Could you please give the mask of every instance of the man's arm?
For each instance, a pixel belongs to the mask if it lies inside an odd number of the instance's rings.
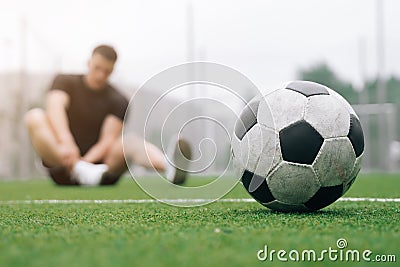
[[[46,103],[46,111],[49,119],[58,139],[62,143],[70,143],[75,141],[70,131],[68,124],[68,120],[66,110],[69,104],[69,98],[68,94],[60,90],[52,90],[47,94]]]
[[[117,117],[113,115],[108,115],[105,119],[102,126],[99,141],[93,146],[89,150],[83,157],[83,160],[93,163],[99,162],[103,160],[114,142],[121,136],[123,124],[121,120]]]
[[[46,101],[46,113],[49,119],[51,125],[60,144],[60,148],[61,156],[64,165],[70,168],[80,159],[80,154],[79,149],[76,144],[73,136],[69,128],[68,118],[66,111],[69,105],[70,100],[68,94],[60,90],[52,90],[47,94]]]

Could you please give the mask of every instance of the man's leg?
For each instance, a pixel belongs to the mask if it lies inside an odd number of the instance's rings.
[[[135,163],[147,168],[152,168],[156,169],[160,171],[164,171],[165,167],[165,161],[164,154],[155,146],[147,142],[143,143],[143,139],[140,138],[134,135],[125,140],[129,144],[129,148],[126,152],[127,160]],[[125,160],[124,153],[122,138],[117,138],[111,148],[111,149],[107,155],[104,162],[108,167],[108,171],[104,174],[101,183],[103,185],[107,185],[114,184],[118,181],[120,176],[127,170],[127,165]],[[148,156],[147,157],[146,150],[147,149]]]
[[[150,143],[145,141],[139,137],[133,134],[126,137],[125,142],[128,146],[125,151],[126,155],[128,161],[133,162],[141,166],[148,168],[153,168],[160,171],[165,171],[165,157],[161,150],[154,145]],[[105,164],[107,164],[109,168],[109,172],[113,174],[121,174],[127,170],[127,166],[125,160],[123,148],[122,138],[118,138],[115,142],[107,156],[105,160]]]
[[[61,159],[61,154],[58,148],[59,143],[55,135],[51,125],[46,114],[44,110],[38,108],[30,110],[26,113],[25,118],[25,122],[27,126],[29,131],[29,135],[33,146],[36,151],[42,159],[44,163],[49,169],[49,174],[57,184],[70,185],[75,185],[77,182],[71,181],[68,168],[62,166]]]
[[[125,147],[125,155],[129,163],[130,162],[134,162],[143,167],[155,169],[159,171],[170,173],[170,177],[168,177],[173,183],[177,183],[179,184],[184,182],[186,177],[186,171],[167,164],[165,154],[157,147],[134,134],[130,134],[124,137]],[[127,168],[124,156],[123,144],[121,139],[118,139],[113,146],[105,161],[108,166],[109,170],[108,172],[113,175],[121,175]],[[185,141],[181,140],[177,141],[172,152],[171,159],[177,166],[182,166],[176,162],[182,162],[182,157],[185,157],[184,161],[190,160],[191,152],[188,145]],[[179,153],[176,152],[180,149]]]
[[[31,110],[26,113],[25,118],[25,122],[28,128],[30,137],[32,144],[36,151],[46,164],[50,166],[61,166],[60,152],[58,149],[58,141],[55,135],[50,123],[44,110],[37,108]]]

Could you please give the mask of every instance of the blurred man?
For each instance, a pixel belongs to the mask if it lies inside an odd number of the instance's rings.
[[[35,108],[26,113],[25,120],[33,146],[42,159],[44,166],[48,168],[49,174],[56,183],[62,185],[107,185],[116,183],[127,168],[124,155],[121,136],[124,116],[128,106],[128,100],[112,86],[108,83],[108,79],[113,71],[117,58],[117,53],[111,46],[101,45],[94,49],[88,63],[88,72],[84,75],[57,75],[46,97],[45,109]],[[133,135],[126,138],[130,146],[126,153],[129,159],[142,166],[162,171],[166,171],[168,180],[179,185],[185,181],[186,172],[174,168],[168,162],[165,155],[155,146]],[[190,149],[185,141],[179,140],[172,151],[172,161],[179,160],[182,155],[190,159]],[[176,153],[180,146],[182,153]]]

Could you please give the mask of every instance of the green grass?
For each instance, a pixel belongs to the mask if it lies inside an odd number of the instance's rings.
[[[336,248],[336,239],[345,238],[348,243],[348,249],[371,250],[374,254],[395,254],[398,263],[400,259],[400,203],[352,202],[337,202],[321,211],[310,213],[280,213],[271,211],[256,203],[216,203],[196,208],[179,208],[157,203],[133,204],[4,204],[9,200],[50,199],[137,199],[149,198],[132,180],[124,179],[115,187],[82,188],[70,187],[57,187],[47,180],[35,180],[23,182],[0,182],[0,237],[0,266],[190,266],[294,266],[304,266],[306,263],[284,263],[276,260],[261,262],[257,260],[257,251],[268,245],[269,249],[299,250],[313,249],[318,252],[329,247]],[[345,197],[367,197],[400,198],[400,175],[362,175],[357,180]],[[225,197],[231,198],[248,198],[247,194],[240,184]],[[331,262],[327,259],[323,262],[307,263],[309,266],[343,266],[344,262]],[[396,263],[356,263],[348,262],[349,266],[396,266]],[[191,184],[196,185],[200,180],[192,179]]]

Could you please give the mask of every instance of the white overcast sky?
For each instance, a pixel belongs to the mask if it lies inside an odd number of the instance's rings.
[[[84,71],[89,54],[95,45],[104,42],[114,45],[121,55],[113,79],[140,85],[151,76],[164,69],[187,61],[187,17],[188,3],[192,4],[194,16],[194,41],[195,59],[216,62],[230,66],[244,73],[260,87],[269,87],[295,78],[298,69],[325,61],[343,78],[358,84],[361,80],[360,47],[361,39],[365,45],[364,69],[370,78],[377,72],[376,47],[376,0],[281,0],[277,1],[211,0],[192,1],[184,0],[149,0],[145,1],[109,0],[0,0],[0,70],[18,70],[21,65],[22,20],[27,22],[27,68],[35,72],[50,71],[77,72]],[[385,73],[400,76],[400,15],[400,1],[384,0],[385,56]]]

